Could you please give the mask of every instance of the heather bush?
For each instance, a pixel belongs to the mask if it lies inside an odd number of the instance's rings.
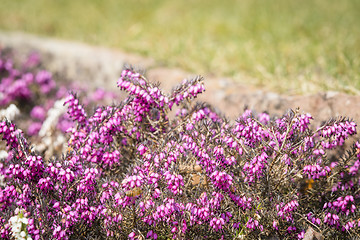
[[[66,142],[64,135],[67,129],[74,124],[66,110],[66,106],[63,106],[69,91],[86,91],[87,95],[83,100],[87,103],[88,108],[91,109],[100,104],[105,104],[116,99],[116,94],[99,88],[93,91],[75,82],[65,79],[58,74],[54,74],[43,69],[40,57],[38,53],[32,53],[23,60],[24,57],[10,49],[0,49],[0,106],[4,108],[0,113],[0,118],[5,117],[10,120],[20,119],[20,129],[26,129],[25,132],[33,141],[37,142],[36,149],[42,153],[45,151],[47,157],[51,157],[56,149],[61,148]],[[40,139],[42,143],[38,143]]]
[[[119,89],[128,93],[128,97],[116,105],[99,106],[92,112],[88,111],[73,92],[64,101],[70,118],[75,124],[67,130],[68,135],[67,151],[49,158],[38,153],[12,121],[5,120],[0,123],[0,131],[7,146],[7,156],[1,159],[0,172],[3,177],[0,194],[0,236],[5,239],[238,239],[303,239],[310,230],[327,238],[331,237],[343,239],[359,236],[360,222],[360,212],[358,208],[360,200],[360,143],[356,142],[343,156],[329,157],[332,151],[343,147],[345,140],[356,133],[356,124],[349,119],[341,118],[330,120],[318,128],[311,127],[312,117],[308,114],[301,114],[299,110],[291,111],[280,118],[270,117],[267,113],[256,114],[247,109],[234,123],[228,120],[207,103],[195,103],[194,99],[205,90],[201,77],[185,80],[169,94],[164,93],[156,83],[151,83],[141,74],[130,68],[125,68],[117,82]]]

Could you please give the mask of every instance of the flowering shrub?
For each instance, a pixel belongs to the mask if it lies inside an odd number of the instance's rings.
[[[151,83],[142,75],[130,68],[126,68],[117,82],[118,87],[130,95],[118,105],[97,107],[93,113],[88,113],[75,94],[70,94],[64,101],[70,117],[76,124],[68,130],[68,150],[60,156],[47,158],[37,153],[14,123],[6,120],[0,123],[0,132],[7,147],[8,155],[0,162],[0,172],[4,177],[0,190],[0,237],[7,240],[14,236],[14,218],[20,210],[26,220],[22,221],[21,229],[29,239],[202,239],[266,239],[271,237],[281,239],[302,239],[310,228],[327,238],[332,237],[347,239],[353,236],[359,236],[360,222],[360,146],[358,142],[343,156],[329,158],[327,154],[333,149],[341,148],[345,140],[356,133],[356,123],[344,118],[331,120],[315,130],[310,127],[312,117],[308,114],[300,114],[298,110],[292,111],[280,118],[272,118],[264,113],[256,115],[247,109],[233,124],[206,103],[193,103],[196,96],[205,91],[201,77],[186,80],[169,94],[163,93],[157,84]],[[36,109],[33,114],[43,119],[42,110]],[[173,110],[177,110],[175,116],[168,114]]]
[[[0,49],[0,106],[6,108],[0,111],[0,115],[1,121],[5,116],[8,120],[21,119],[26,119],[20,122],[20,127],[26,130],[27,135],[32,136],[31,140],[38,141],[40,137],[43,142],[36,145],[36,150],[43,153],[46,149],[46,157],[52,156],[54,149],[64,145],[66,141],[64,134],[69,127],[73,126],[73,122],[70,117],[64,104],[68,91],[76,89],[78,90],[85,89],[74,82],[67,84],[63,81],[62,85],[55,85],[55,79],[59,81],[59,76],[53,77],[53,74],[41,68],[42,65],[38,54],[34,53],[29,55],[25,62],[19,62],[17,54],[9,49]],[[84,100],[87,104],[89,108],[114,100],[115,95],[102,89],[97,89],[94,93],[86,89],[88,94]]]

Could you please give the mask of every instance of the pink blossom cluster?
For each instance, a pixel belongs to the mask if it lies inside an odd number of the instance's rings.
[[[72,94],[70,94],[65,100],[64,106],[65,105],[69,106],[68,107],[68,113],[72,120],[76,121],[80,124],[84,124],[87,125],[87,116],[85,111],[83,107],[79,104],[79,100]]]
[[[327,208],[336,210],[338,213],[341,212],[346,213],[344,214],[348,215],[355,212],[357,208],[356,207],[354,204],[354,198],[352,195],[348,195],[344,197],[338,197],[335,201],[331,202],[328,202],[324,204],[324,209],[326,209]]]
[[[297,208],[299,205],[298,201],[297,200],[293,200],[288,203],[284,204],[285,203],[281,203],[276,205],[277,215],[281,218],[289,222],[293,221],[293,213],[296,212]]]
[[[49,117],[49,110],[53,108],[56,101],[65,97],[69,91],[77,88],[75,83],[68,86],[57,86],[54,78],[51,72],[38,68],[41,66],[40,61],[40,57],[37,53],[30,54],[24,62],[20,63],[14,63],[12,59],[13,53],[7,54],[0,50],[0,105],[4,107],[13,103],[19,104],[19,109],[26,112],[29,107],[32,107],[30,114],[31,118],[26,133],[31,136],[37,136],[41,129],[46,118]],[[64,133],[75,124],[68,118],[71,116],[76,118],[82,115],[72,114],[62,114],[53,127]],[[85,99],[85,101],[93,104],[94,100],[97,101],[109,99],[113,99],[112,93],[103,91],[100,94],[99,89],[93,93],[89,92],[89,99]],[[68,111],[74,111],[80,113],[81,109],[74,110],[77,107],[81,108],[81,106],[75,106]],[[102,93],[108,95],[105,97],[97,96]],[[73,97],[70,94],[68,101]]]
[[[40,91],[45,94],[49,93],[52,89],[54,89],[56,85],[54,79],[53,81],[52,75],[51,73],[45,70],[43,70],[38,72],[35,78],[36,83],[38,83],[40,87]]]
[[[339,216],[335,214],[327,213],[325,217],[324,218],[324,223],[326,223],[330,225],[330,226],[334,226],[338,228],[341,226],[340,220]]]
[[[213,183],[216,187],[225,191],[229,191],[231,188],[233,184],[232,182],[233,178],[228,174],[226,172],[214,171],[210,176],[211,179]]]
[[[303,114],[298,116],[298,117],[293,119],[294,123],[293,128],[299,128],[300,132],[304,132],[305,131],[309,128],[310,122],[313,118],[308,112],[307,114]]]
[[[323,167],[318,164],[314,164],[316,165],[307,165],[303,168],[304,174],[306,174],[309,179],[311,178],[314,179],[319,179],[320,177],[324,177],[328,175],[331,171],[331,168],[328,166]]]
[[[324,141],[321,143],[324,148],[328,149],[332,149],[336,147],[337,146],[342,146],[347,138],[352,135],[356,134],[356,124],[353,122],[346,120],[339,123],[335,123],[331,126],[328,126],[324,128],[320,131],[320,135],[323,137],[328,139],[328,141]]]
[[[307,219],[313,223],[314,224],[320,225],[321,224],[321,220],[320,218],[316,218],[313,213],[312,214],[311,212],[307,214]]]
[[[252,118],[249,117],[245,119],[240,119],[238,123],[236,125],[234,129],[235,134],[236,132],[236,137],[244,139],[244,143],[250,146],[254,146],[254,144],[257,144],[268,137],[269,133],[264,129],[261,126],[257,121]]]
[[[261,231],[263,231],[263,226],[261,225],[260,224],[258,220],[251,218],[250,217],[247,223],[246,222],[246,227],[249,229],[254,229],[258,228]]]
[[[3,121],[1,122],[0,123],[0,134],[2,134],[3,135],[2,140],[5,140],[7,145],[8,146],[16,149],[19,143],[18,136],[23,134],[21,130],[16,128],[15,124],[7,122],[8,121]]]
[[[202,78],[201,77],[197,77],[191,80],[185,79],[182,84],[177,87],[173,92],[170,98],[170,109],[173,104],[174,104],[178,105],[184,101],[185,100],[189,100],[196,97],[199,94],[205,91],[205,88],[202,82]]]
[[[243,168],[245,176],[245,177],[244,181],[250,183],[250,184],[257,180],[255,179],[260,179],[263,175],[263,170],[266,168],[268,155],[267,156],[266,152],[262,152],[261,155],[254,157],[250,162],[246,162]]]
[[[168,189],[173,192],[172,193],[176,195],[176,194],[180,194],[181,195],[183,191],[183,190],[180,188],[184,186],[183,178],[181,175],[173,174],[168,171],[167,170],[164,174],[165,178],[165,181],[167,181]]]

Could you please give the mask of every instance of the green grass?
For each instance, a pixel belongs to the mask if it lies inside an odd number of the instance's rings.
[[[333,0],[228,0],[192,0],[176,1],[154,0],[52,0],[2,0],[0,10],[0,30],[20,30],[33,33],[113,47],[155,58],[162,65],[180,67],[198,74],[213,74],[217,76],[231,76],[236,80],[282,92],[289,91],[293,93],[308,93],[326,90],[335,90],[359,94],[360,81],[360,1],[356,0],[337,1]]]

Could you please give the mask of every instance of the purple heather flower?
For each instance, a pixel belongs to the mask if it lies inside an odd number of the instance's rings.
[[[39,132],[42,126],[42,123],[38,122],[33,122],[33,124],[32,122],[28,128],[27,133],[31,136],[37,135]]]
[[[50,72],[43,70],[39,72],[38,72],[36,76],[36,82],[40,85],[40,89],[42,93],[46,94],[50,92],[55,86],[56,85],[53,79],[52,80],[52,75]]]
[[[278,226],[278,222],[275,220],[274,220],[272,225],[274,229],[279,230]]]
[[[263,170],[266,168],[268,156],[264,151],[262,154],[254,158],[249,162],[246,162],[243,168],[243,169],[246,173],[245,182],[249,182],[250,184],[254,182],[256,178],[259,179],[261,178],[263,174]]]
[[[357,133],[356,128],[356,124],[353,122],[345,121],[341,121],[343,122],[336,122],[332,125],[324,128],[320,131],[320,136],[321,136],[328,140],[325,140],[321,142],[322,146],[326,149],[332,149],[336,147],[337,146],[342,146],[347,138]]]
[[[181,195],[183,191],[182,192],[181,186],[184,186],[183,177],[180,175],[172,174],[168,171],[164,173],[165,179],[167,181],[168,189],[172,191],[175,195],[178,194],[180,194]]]
[[[318,218],[314,217],[312,213],[311,212],[307,214],[307,216],[308,220],[309,220],[314,224],[320,225],[321,223],[321,222],[320,218]]]
[[[292,222],[293,221],[293,217],[292,212],[296,212],[299,205],[297,201],[298,200],[293,200],[286,204],[283,203],[279,204],[276,205],[276,210],[278,211],[277,215],[288,222]]]
[[[73,127],[74,127],[74,123],[70,118],[67,113],[60,117],[60,120],[59,118],[58,122],[56,127],[62,132],[65,133],[70,129]]]
[[[6,121],[2,121],[1,123],[0,121],[0,134],[4,135],[2,139],[7,141],[7,145],[14,149],[17,149],[18,147],[18,136],[21,137],[22,137],[22,132],[20,129],[16,129],[15,125]],[[25,143],[26,145],[26,142]]]
[[[269,120],[270,122],[270,118],[269,114],[265,113],[260,113],[258,116],[259,121],[263,124],[265,125],[268,124]]]
[[[147,233],[147,234],[146,238],[155,239],[157,239],[157,234],[151,230]]]
[[[250,217],[246,224],[246,226],[248,229],[255,230],[256,228],[260,228],[258,229],[262,230],[263,226],[259,224],[258,220],[254,219]]]
[[[210,222],[210,226],[216,231],[217,231],[221,230],[223,226],[225,223],[224,219],[222,218],[215,218],[215,217],[211,219]]]
[[[298,116],[299,117],[293,119],[294,122],[293,129],[299,129],[300,132],[304,132],[309,128],[310,120],[313,119],[311,115],[309,114],[305,114]]]
[[[105,98],[105,94],[106,94],[105,90],[101,88],[98,88],[93,94],[92,98],[97,101],[103,100]]]
[[[232,182],[233,178],[225,172],[214,171],[210,176],[210,178],[215,186],[225,191],[229,191],[232,185]]]
[[[126,191],[132,189],[136,187],[140,187],[143,184],[144,180],[142,176],[137,175],[133,175],[126,178],[122,181],[122,186]]]
[[[146,152],[148,148],[143,145],[140,145],[138,148],[138,153],[139,151],[140,155],[142,155]]]
[[[64,105],[68,105],[68,113],[71,119],[72,119],[79,122],[80,124],[87,125],[88,123],[87,119],[87,115],[84,109],[80,104],[78,99],[72,94],[70,94],[66,99]]]
[[[33,118],[41,121],[45,120],[46,115],[46,111],[45,111],[44,107],[40,106],[36,106],[31,110],[30,115]]]
[[[31,68],[37,66],[40,62],[40,57],[39,53],[33,52],[35,53],[31,53],[28,57],[26,61],[23,65],[25,68]]]
[[[303,239],[305,236],[305,232],[303,229],[299,234],[298,232],[298,236],[297,234],[298,239]]]
[[[323,167],[322,167],[318,164],[314,164],[316,165],[306,165],[303,169],[304,175],[305,173],[310,180],[310,178],[315,179],[319,179],[320,177],[324,177],[328,175],[331,171],[331,168],[327,166]]]
[[[344,197],[339,197],[334,201],[325,203],[323,209],[324,209],[328,208],[336,210],[339,214],[341,212],[347,214],[345,215],[349,215],[351,213],[349,212],[354,213],[356,209],[356,207],[354,203],[354,198],[352,195],[348,195]]]

